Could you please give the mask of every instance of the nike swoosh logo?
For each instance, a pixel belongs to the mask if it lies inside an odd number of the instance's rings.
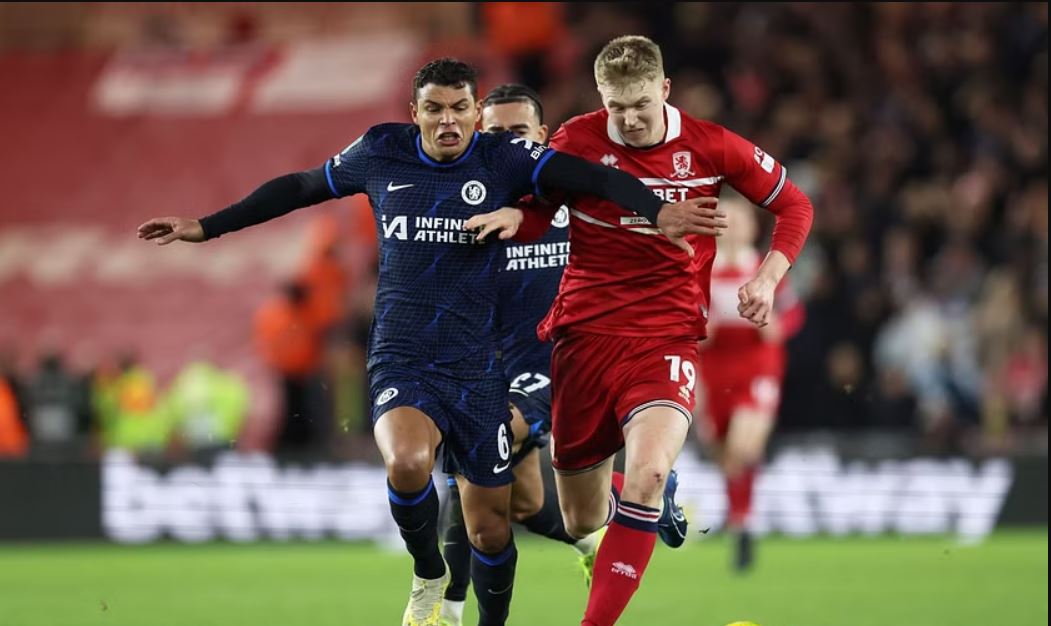
[[[502,465],[494,465],[493,469],[493,473],[496,474],[500,473],[506,470],[510,467],[510,463],[508,463],[501,466]]]
[[[413,533],[418,532],[424,528],[429,522],[425,521],[419,528],[415,529],[410,529],[402,527],[398,525],[399,530],[406,532]]]
[[[398,190],[407,188],[415,186],[412,184],[395,185],[392,181],[388,183],[387,190],[388,192],[392,192]]]

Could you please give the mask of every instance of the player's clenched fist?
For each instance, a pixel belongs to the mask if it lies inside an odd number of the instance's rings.
[[[738,292],[739,301],[738,310],[741,317],[748,320],[760,328],[767,324],[773,311],[774,298],[777,283],[762,277],[756,277],[743,285]]]
[[[204,242],[204,232],[199,220],[176,217],[152,218],[138,227],[138,237],[147,240],[157,239],[158,245],[165,245],[177,240],[192,242]]]

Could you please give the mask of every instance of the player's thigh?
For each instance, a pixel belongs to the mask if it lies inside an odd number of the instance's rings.
[[[502,549],[507,543],[510,537],[510,513],[511,485],[484,486],[471,483],[462,476],[458,476],[457,480],[465,524],[469,540],[474,547],[483,552],[494,552]]]
[[[641,410],[624,426],[625,448],[625,496],[641,504],[649,504],[660,497],[666,480],[685,441],[690,427],[689,415],[683,408],[664,405],[657,405]]]
[[[772,373],[761,373],[749,378],[737,387],[741,389],[732,408],[731,422],[727,435],[727,448],[731,456],[741,458],[747,462],[754,462],[761,455],[774,424],[780,401],[781,377]]]
[[[535,514],[544,504],[544,492],[543,479],[541,471],[539,449],[532,449],[513,469],[515,481],[512,485],[511,508],[511,516],[513,521],[519,522]]]
[[[422,489],[429,478],[435,462],[435,451],[442,441],[442,435],[435,423],[428,415],[418,409],[408,406],[400,406],[383,413],[374,424],[374,437],[391,479],[397,489],[407,491]]]
[[[768,411],[753,407],[741,407],[736,411],[732,420],[726,440],[726,452],[728,458],[741,463],[752,464],[757,462],[761,459],[774,425],[774,416]]]
[[[575,472],[556,471],[555,476],[560,506],[567,529],[574,536],[582,536],[600,527],[608,517],[610,506],[611,488],[613,468],[613,456],[586,470]]]
[[[512,451],[517,453],[529,436],[530,432],[530,426],[526,421],[522,413],[517,407],[512,404],[510,408],[511,416],[511,429],[513,436],[513,442]]]

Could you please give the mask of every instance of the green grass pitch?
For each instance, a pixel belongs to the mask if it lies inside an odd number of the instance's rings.
[[[962,546],[947,538],[821,538],[798,540],[770,537],[759,541],[757,568],[750,576],[734,576],[728,569],[730,542],[717,538],[691,543],[676,552],[659,545],[641,588],[620,623],[624,626],[719,626],[746,619],[764,626],[1035,626],[1048,624],[1047,530],[999,532],[979,546]],[[408,593],[410,562],[407,556],[364,544],[295,542],[291,543],[123,546],[100,544],[0,545],[0,626],[397,626]],[[520,555],[510,626],[576,626],[587,598],[570,547],[519,535]],[[474,624],[473,600],[468,601],[467,624]]]

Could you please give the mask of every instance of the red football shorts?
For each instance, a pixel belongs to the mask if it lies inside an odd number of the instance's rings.
[[[625,445],[621,428],[640,411],[653,406],[668,406],[680,411],[687,421],[691,421],[695,398],[698,348],[696,338],[628,337],[573,332],[557,339],[552,356],[552,465],[559,471],[573,473],[594,467],[619,451]]]
[[[705,419],[709,432],[716,441],[725,441],[734,414],[740,409],[751,409],[767,414],[774,420],[779,407],[783,374],[783,358],[777,358],[768,351],[759,356],[754,357],[747,352],[722,358],[711,358],[706,352],[701,355],[701,373],[705,394]]]

